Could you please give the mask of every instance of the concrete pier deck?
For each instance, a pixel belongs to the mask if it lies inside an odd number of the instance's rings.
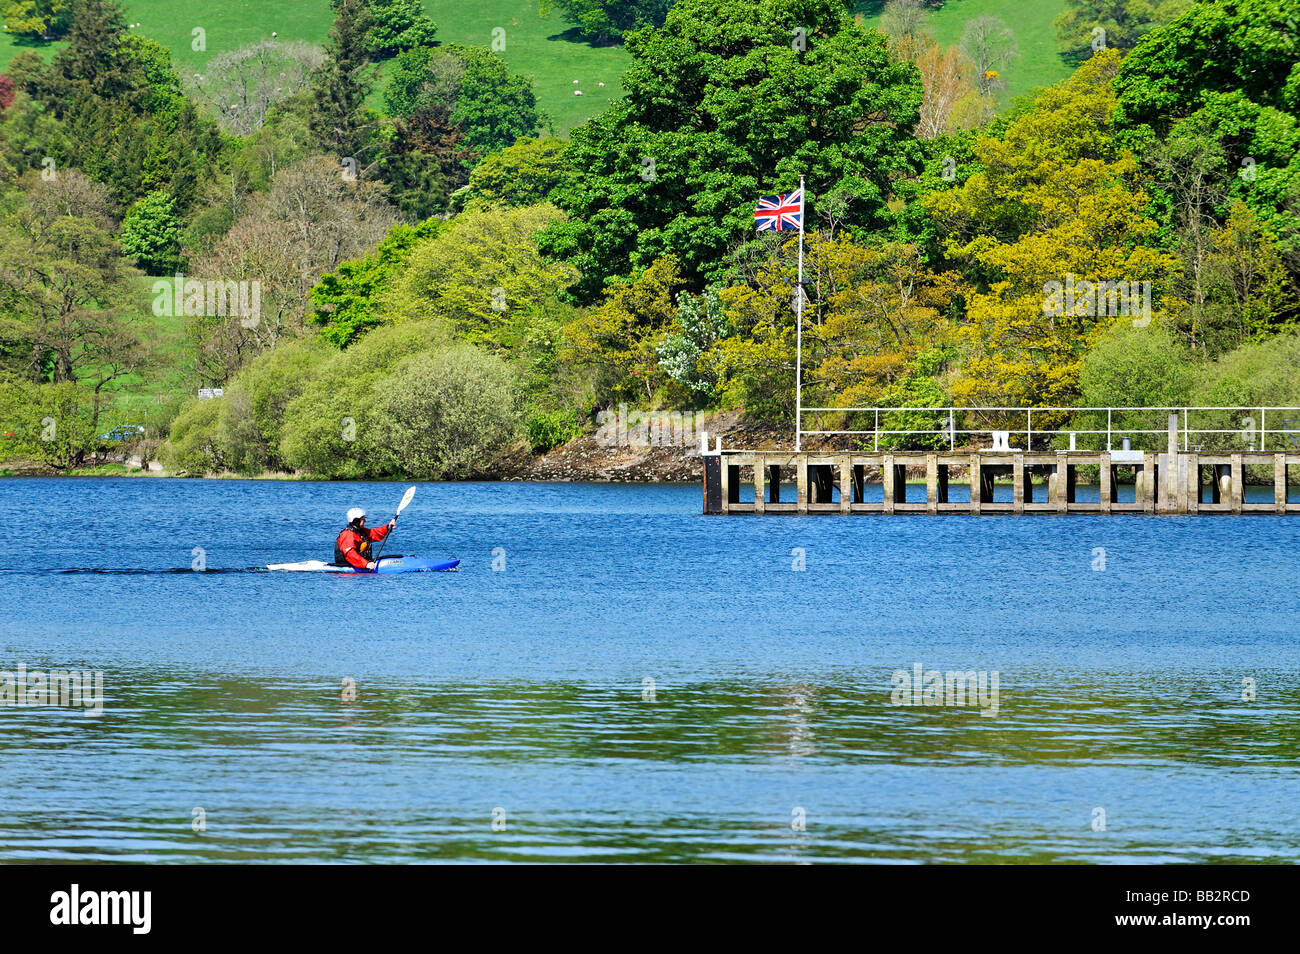
[[[1039,452],[1017,451],[856,453],[724,450],[704,454],[704,514],[946,514],[1102,514],[1135,513],[1182,515],[1203,514],[1300,514],[1300,500],[1288,500],[1289,468],[1300,466],[1300,453],[1246,452],[1229,454],[1076,451]],[[1262,469],[1272,475],[1272,499],[1264,502],[1245,500],[1245,468]],[[1099,487],[1099,500],[1076,500],[1081,468],[1096,469]],[[1119,501],[1120,470],[1135,472],[1134,500]],[[995,482],[1011,481],[1011,500],[994,500]],[[881,500],[866,500],[867,475],[882,488]],[[970,486],[969,499],[950,500],[951,484]],[[795,484],[794,500],[782,496],[782,484]],[[742,487],[752,486],[752,500],[742,500]],[[924,485],[907,483],[909,476],[924,477]]]

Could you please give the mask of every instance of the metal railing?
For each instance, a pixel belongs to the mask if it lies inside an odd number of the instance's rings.
[[[1252,451],[1257,437],[1260,452],[1267,449],[1269,435],[1284,438],[1275,449],[1300,448],[1300,407],[1261,406],[1247,407],[967,407],[950,406],[946,407],[802,407],[803,414],[873,414],[873,427],[869,429],[799,429],[796,436],[873,436],[873,450],[878,450],[881,437],[947,436],[952,450],[956,449],[958,435],[1024,437],[1026,450],[1031,449],[1034,438],[1053,438],[1069,433],[1072,450],[1075,435],[1106,435],[1106,450],[1111,450],[1115,436],[1166,435],[1181,441],[1183,451],[1190,451],[1192,435],[1236,434]],[[912,413],[947,416],[947,429],[904,428],[900,429],[881,428],[881,415]],[[1063,416],[1070,417],[1106,412],[1105,430],[1066,426],[1034,428],[1034,414],[1040,419]],[[1003,427],[958,427],[958,415],[994,415],[1024,415],[1025,428]],[[1167,422],[1165,427],[1151,429],[1116,426],[1117,415],[1164,414],[1182,418],[1177,422]],[[1191,428],[1192,414],[1211,413],[1220,414],[1244,414],[1237,428]],[[1269,419],[1283,423],[1281,428],[1267,427]]]

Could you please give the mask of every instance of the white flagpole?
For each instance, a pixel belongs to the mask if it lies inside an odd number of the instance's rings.
[[[796,452],[801,451],[801,367],[802,345],[802,314],[804,297],[803,282],[803,261],[804,213],[806,205],[806,196],[804,192],[804,175],[800,176],[800,186],[801,206],[798,263],[798,282],[796,292],[797,330],[796,387]]]

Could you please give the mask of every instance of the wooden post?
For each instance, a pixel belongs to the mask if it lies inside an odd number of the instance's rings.
[[[1057,455],[1055,488],[1056,492],[1056,511],[1063,514],[1068,512],[1068,503],[1071,495],[1070,493],[1068,473],[1069,470],[1067,452],[1058,450]]]
[[[803,514],[808,514],[808,470],[806,458],[802,456],[796,456],[797,489],[796,513]]]
[[[981,475],[980,456],[977,452],[970,455],[970,463],[968,475],[970,486],[970,515],[977,515],[981,514],[981,488],[982,482]]]
[[[1287,486],[1286,455],[1274,453],[1274,513],[1279,514],[1284,514],[1286,510],[1287,497],[1288,493]]]
[[[846,516],[850,514],[852,495],[852,474],[851,457],[847,454],[839,456],[840,486],[840,514]]]
[[[1187,484],[1188,464],[1187,455],[1173,451],[1174,460],[1178,460],[1178,480],[1169,490],[1170,503],[1173,504],[1174,513],[1187,513]]]
[[[1099,457],[1099,513],[1106,514],[1111,514],[1112,492],[1112,480],[1113,476],[1109,452],[1103,451]]]
[[[1141,500],[1143,512],[1150,514],[1155,512],[1156,489],[1155,472],[1155,454],[1148,452],[1143,455],[1143,463],[1141,487]]]
[[[1013,459],[1012,471],[1013,495],[1013,514],[1024,514],[1025,481],[1024,466],[1024,459],[1022,454],[1014,454]]]
[[[1242,510],[1242,505],[1244,498],[1244,483],[1243,478],[1242,455],[1238,453],[1231,455],[1231,490],[1230,494],[1231,510],[1232,514],[1240,514]]]
[[[927,513],[933,515],[938,514],[938,472],[937,455],[929,452],[926,456],[926,467],[927,471],[926,484],[926,495]]]
[[[885,454],[882,459],[883,512],[892,515],[895,511],[895,491],[894,482],[895,474],[892,454]]]
[[[766,457],[762,454],[755,454],[753,466],[754,510],[755,515],[763,515],[765,511],[765,495]]]
[[[721,456],[710,454],[703,457],[703,513],[710,515],[723,513],[723,496],[721,492]]]

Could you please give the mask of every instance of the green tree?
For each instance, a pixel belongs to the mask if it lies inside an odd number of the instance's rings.
[[[691,290],[699,290],[720,273],[727,249],[753,232],[753,209],[759,195],[795,189],[803,172],[810,196],[848,200],[847,224],[876,229],[889,223],[894,180],[914,173],[921,153],[909,133],[918,118],[923,89],[915,66],[892,60],[885,35],[858,26],[841,0],[761,0],[682,0],[669,11],[663,30],[642,30],[625,38],[633,62],[624,79],[627,97],[572,133],[569,163],[584,173],[570,186],[557,191],[557,202],[572,217],[541,237],[545,252],[575,264],[582,276],[571,291],[583,303],[595,302],[609,279],[638,272],[665,254],[676,258]]]
[[[436,236],[444,225],[437,219],[428,219],[415,226],[398,223],[371,254],[342,263],[335,271],[324,274],[311,293],[314,310],[313,319],[323,325],[321,337],[336,347],[344,348],[381,322],[381,303],[393,281],[404,267],[414,246]]]
[[[645,27],[658,27],[663,25],[666,15],[676,0],[541,0],[540,9],[544,16],[553,5],[559,8],[563,17],[574,25],[580,35],[596,42],[610,42],[621,38],[625,33]]]
[[[462,59],[464,67],[449,118],[463,131],[466,144],[484,156],[508,147],[521,137],[534,135],[544,122],[544,117],[537,107],[531,77],[510,73],[503,58],[488,50],[476,47],[450,47],[447,52]]]
[[[1195,0],[1066,0],[1067,9],[1053,20],[1058,40],[1058,49],[1064,55],[1081,61],[1099,49],[1110,48],[1122,50],[1130,50],[1151,30],[1169,22],[1188,10]]]
[[[412,321],[434,314],[453,324],[459,335],[471,341],[509,350],[527,326],[530,316],[554,308],[555,296],[574,277],[570,267],[541,258],[534,239],[539,230],[563,217],[554,206],[541,205],[514,209],[488,208],[470,210],[455,218],[444,231],[414,246],[386,301],[386,316],[397,321]]]
[[[397,117],[407,116],[426,103],[429,95],[425,88],[431,83],[431,66],[436,56],[443,52],[430,47],[421,46],[400,52],[388,68],[388,83],[385,89],[385,105],[389,115]],[[450,90],[443,95],[454,97],[459,81],[458,73]]]
[[[1111,326],[1101,335],[1082,361],[1079,374],[1079,405],[1094,407],[1173,407],[1187,405],[1195,367],[1183,346],[1163,323],[1157,322],[1140,328],[1125,320]],[[1115,425],[1121,429],[1140,426],[1135,420],[1117,419]],[[1104,427],[1105,414],[1100,418]]]
[[[1238,90],[1256,104],[1296,113],[1300,102],[1290,90],[1300,90],[1292,83],[1300,74],[1297,46],[1300,41],[1300,0],[1234,0],[1230,3],[1202,2],[1167,25],[1152,31],[1125,58],[1115,81],[1118,124],[1140,134],[1151,130],[1162,136],[1170,126],[1199,108],[1206,92]],[[1140,135],[1132,138],[1141,146]]]
[[[24,36],[48,41],[61,36],[69,27],[73,11],[71,0],[7,0],[0,8],[0,12],[6,32],[19,36]]]
[[[57,383],[35,383],[13,375],[0,373],[0,459],[22,458],[47,464],[58,470],[66,470],[82,463],[99,447],[97,420],[99,407],[94,392],[72,381]]]
[[[180,230],[173,198],[165,192],[159,191],[151,193],[133,205],[124,219],[119,234],[119,239],[123,253],[135,257],[138,265],[149,275],[162,275],[174,273],[183,267],[183,259],[180,254]]]
[[[550,201],[555,191],[572,183],[574,174],[565,159],[566,142],[553,137],[524,137],[499,152],[492,154],[476,165],[469,178],[466,198],[467,202],[496,203],[514,207],[533,205]]]
[[[126,268],[113,235],[108,201],[103,189],[73,170],[66,170],[49,182],[33,171],[21,179],[22,193],[0,221],[0,339],[19,344],[17,350],[27,357],[26,370],[33,381],[88,383],[97,399],[112,382],[136,370],[144,362],[141,345],[126,314],[131,271]]]
[[[424,12],[419,0],[369,0],[373,21],[370,33],[370,50],[378,59],[388,58],[408,49],[433,46],[436,42],[437,28]]]
[[[279,455],[287,466],[297,471],[332,478],[355,478],[386,475],[379,461],[386,454],[375,409],[398,364],[405,358],[448,345],[448,330],[439,323],[425,321],[408,322],[377,328],[319,366],[304,389],[285,406]]]
[[[415,48],[398,56],[385,97],[388,110],[394,116],[408,116],[432,106],[445,107],[448,122],[459,130],[466,144],[482,156],[508,147],[521,137],[534,135],[544,122],[544,116],[537,108],[531,78],[510,73],[502,57],[486,49],[451,45],[435,49]]]

